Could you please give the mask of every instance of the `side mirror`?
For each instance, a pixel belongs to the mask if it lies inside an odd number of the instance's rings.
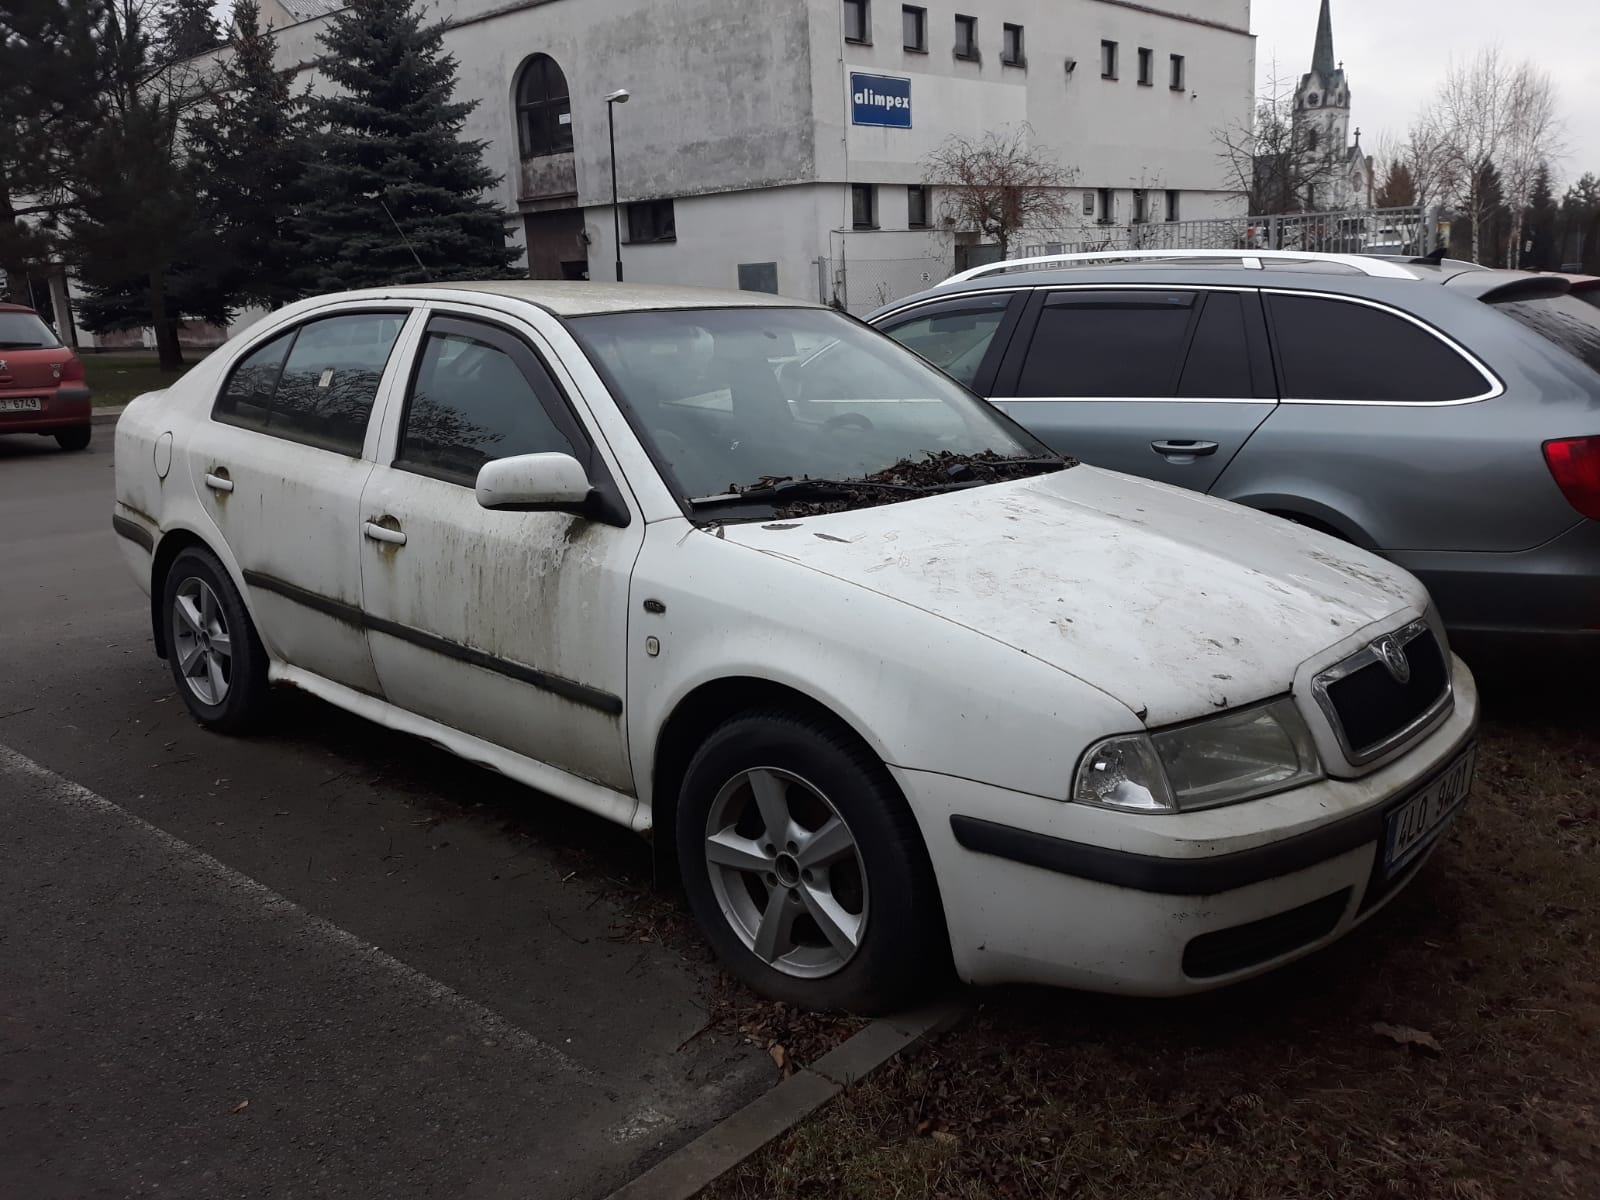
[[[512,456],[487,462],[481,467],[476,480],[476,496],[481,507],[493,510],[530,512],[557,511],[588,516],[593,488],[581,464],[572,456],[561,453],[537,453]]]

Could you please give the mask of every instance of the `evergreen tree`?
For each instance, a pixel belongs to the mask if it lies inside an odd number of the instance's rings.
[[[1600,274],[1600,177],[1591,172],[1585,174],[1567,190],[1562,202],[1560,232],[1562,263],[1579,265],[1584,272]]]
[[[1558,246],[1558,211],[1549,164],[1543,163],[1536,171],[1527,212],[1524,221],[1524,253],[1520,263],[1524,268],[1538,270],[1557,270],[1560,265]]]
[[[218,24],[212,13],[211,0],[168,0],[159,17],[161,56],[168,61],[192,57],[217,48],[223,40]]]
[[[325,51],[321,71],[341,92],[310,101],[313,155],[306,176],[306,200],[295,223],[304,259],[310,264],[301,279],[308,292],[434,279],[492,278],[507,275],[517,252],[507,247],[506,218],[485,195],[499,180],[481,161],[485,142],[462,140],[461,131],[475,104],[452,101],[457,62],[442,50],[442,25],[425,26],[416,0],[355,0],[333,17],[321,38]]]
[[[1510,226],[1510,213],[1505,202],[1502,178],[1499,170],[1492,161],[1486,161],[1478,170],[1473,190],[1479,207],[1480,221],[1478,256],[1476,261],[1484,265],[1498,266],[1506,264]]]
[[[252,304],[274,309],[299,297],[294,277],[303,253],[291,229],[305,171],[304,101],[291,92],[292,71],[274,70],[275,40],[270,30],[261,30],[257,0],[239,0],[233,12],[232,54],[218,68],[213,105],[192,119],[185,137],[186,150],[198,177],[197,207],[200,225],[212,242],[205,259],[216,267],[212,284],[230,304]]]
[[[1416,182],[1410,167],[1402,160],[1395,158],[1386,162],[1383,180],[1377,192],[1375,202],[1378,208],[1398,208],[1413,207],[1418,203]]]

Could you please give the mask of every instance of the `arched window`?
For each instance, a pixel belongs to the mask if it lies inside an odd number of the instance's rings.
[[[1319,102],[1319,95],[1316,93],[1311,93],[1308,98],[1308,104],[1312,107],[1318,106]]]
[[[570,152],[573,148],[569,91],[565,75],[553,59],[541,53],[528,59],[518,75],[515,92],[520,156],[525,159]]]
[[[1310,127],[1307,132],[1307,137],[1308,149],[1313,151],[1318,148],[1319,138],[1318,130],[1314,127]]]

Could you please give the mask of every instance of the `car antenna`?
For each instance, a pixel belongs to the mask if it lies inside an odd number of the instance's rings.
[[[422,261],[415,248],[400,226],[381,195],[374,193],[373,197],[381,206],[391,222],[396,232],[412,256],[424,276],[426,282],[432,283],[431,274]]]
[[[1442,242],[1426,255],[1421,257],[1413,258],[1411,262],[1418,265],[1427,264],[1437,266],[1441,264],[1449,247],[1446,243]]]

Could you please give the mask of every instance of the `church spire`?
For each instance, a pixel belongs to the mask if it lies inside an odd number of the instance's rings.
[[[1330,0],[1322,0],[1311,68],[1326,82],[1336,71],[1331,24]]]

